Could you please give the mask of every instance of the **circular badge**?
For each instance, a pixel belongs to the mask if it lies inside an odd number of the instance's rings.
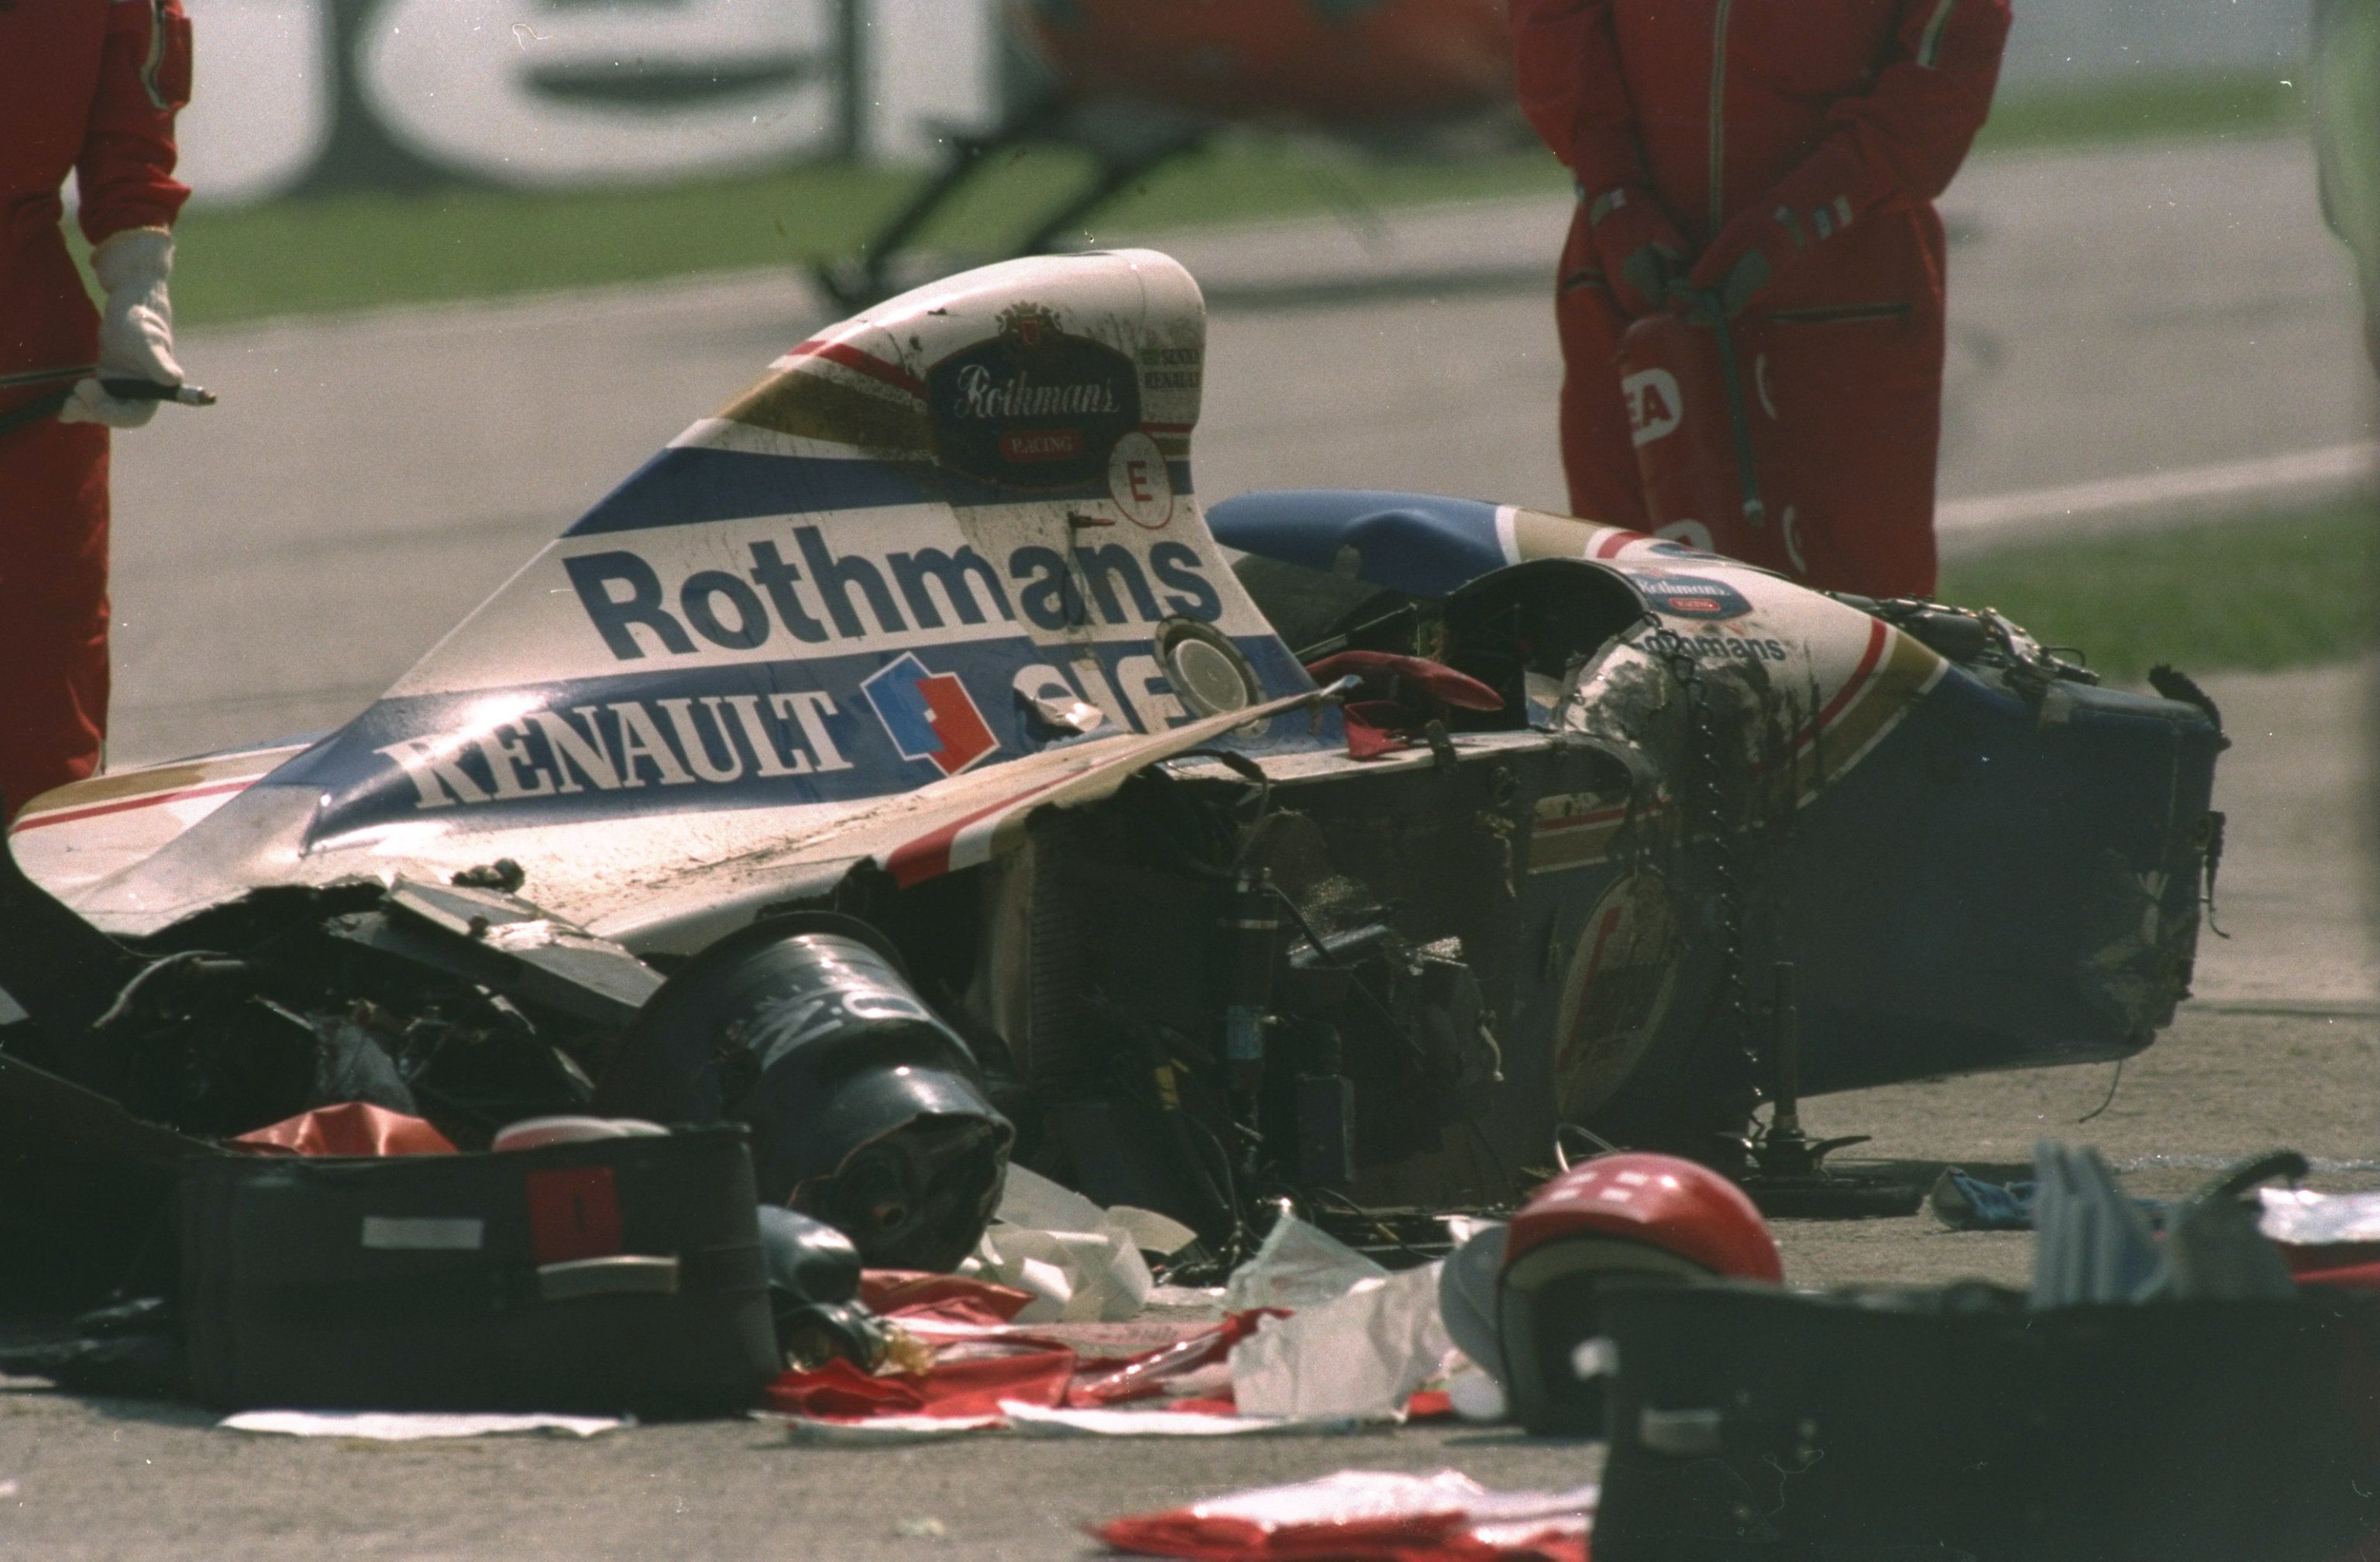
[[[1111,497],[1133,523],[1149,530],[1162,529],[1172,519],[1174,498],[1168,464],[1155,440],[1145,432],[1134,431],[1118,439],[1110,457],[1108,475]]]
[[[1616,882],[1588,913],[1565,975],[1554,1041],[1554,1083],[1564,1119],[1580,1120],[1605,1104],[1630,1077],[1670,1008],[1677,979],[1678,922],[1667,885],[1658,875],[1642,872]]]
[[[1254,670],[1238,649],[1218,630],[1194,620],[1173,618],[1160,625],[1155,638],[1160,661],[1175,690],[1197,715],[1214,715],[1247,708],[1257,701],[1261,690]]]

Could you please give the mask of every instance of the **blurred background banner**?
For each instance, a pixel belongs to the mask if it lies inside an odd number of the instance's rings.
[[[203,80],[182,121],[185,174],[200,203],[246,204],[292,195],[460,184],[533,188],[657,185],[825,158],[909,161],[926,155],[938,134],[988,125],[999,111],[997,20],[989,0],[189,0]]]
[[[186,173],[200,202],[237,206],[294,195],[478,185],[528,189],[667,185],[826,159],[911,165],[929,157],[939,137],[994,125],[1027,79],[1004,23],[1005,0],[187,0],[198,36],[198,91],[182,124]],[[2308,6],[2293,0],[2058,0],[2024,7],[2010,41],[2001,95],[2141,82],[2149,78],[2293,67],[2307,52]],[[1080,0],[1019,0],[1062,29]],[[1278,0],[1341,14],[1384,0]]]

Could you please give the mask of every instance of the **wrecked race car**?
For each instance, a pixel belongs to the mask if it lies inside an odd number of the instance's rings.
[[[2219,725],[2185,678],[2156,697],[2107,690],[1993,613],[1830,597],[1670,541],[1504,506],[1357,492],[1247,494],[1202,513],[1189,470],[1204,365],[1205,308],[1182,267],[1144,250],[1014,262],[931,285],[804,341],[601,501],[357,719],[318,739],[108,775],[37,799],[16,822],[0,891],[0,983],[29,1017],[0,1030],[0,1096],[18,1163],[70,1150],[112,1103],[134,1122],[225,1136],[331,1100],[422,1113],[467,1148],[515,1119],[564,1111],[750,1125],[762,1196],[842,1226],[872,1265],[949,1267],[978,1239],[1012,1155],[1092,1196],[1174,1214],[1228,1253],[1260,1209],[1507,1204],[1560,1159],[1565,1132],[1714,1156],[1764,1099],[1973,1070],[2120,1057],[2146,1044],[2184,995],[2220,824],[2208,808]]]

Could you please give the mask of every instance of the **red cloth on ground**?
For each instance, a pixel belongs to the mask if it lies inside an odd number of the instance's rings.
[[[1558,271],[1556,314],[1566,368],[1560,424],[1573,514],[1646,531],[1631,429],[1613,361],[1628,316],[1616,298],[1589,227],[1591,200],[1616,187],[1644,188],[1674,217],[1708,274],[1752,248],[1784,259],[1772,282],[1734,322],[1764,500],[1779,525],[1791,511],[1797,574],[1812,583],[1882,595],[1931,593],[1936,580],[1932,523],[1943,348],[1944,235],[1933,205],[1987,114],[2009,21],[2009,0],[1817,0],[1791,6],[1723,4],[1718,0],[1511,0],[1522,105],[1544,139],[1572,170],[1584,196]]]
[[[1254,1333],[1259,1322],[1268,1317],[1287,1317],[1287,1310],[1265,1308],[1231,1313],[1215,1327],[1171,1345],[1120,1360],[1095,1362],[1080,1371],[1069,1387],[1064,1403],[1071,1408],[1090,1408],[1123,1403],[1161,1394],[1167,1381],[1226,1359],[1233,1346]],[[1237,1413],[1228,1395],[1220,1397],[1222,1414]]]
[[[813,1371],[785,1373],[764,1389],[765,1408],[818,1420],[856,1422],[892,1415],[967,1418],[998,1414],[1001,1402],[1014,1400],[1049,1408],[1061,1406],[1078,1362],[1074,1351],[1051,1350],[938,1363],[928,1373],[871,1375],[838,1358]]]
[[[960,1275],[896,1270],[870,1270],[863,1272],[859,1299],[869,1310],[888,1318],[928,1316],[948,1323],[997,1326],[1011,1323],[1034,1300],[1029,1293]]]
[[[1237,1493],[1164,1511],[1129,1516],[1091,1527],[1091,1533],[1117,1550],[1142,1555],[1229,1562],[1287,1558],[1337,1562],[1587,1562],[1585,1512],[1571,1503],[1592,1500],[1590,1493],[1513,1494],[1529,1503],[1524,1519],[1494,1494],[1447,1489],[1449,1470],[1427,1479],[1378,1471],[1343,1470],[1333,1476],[1284,1487]]]
[[[1286,1316],[1281,1310],[1258,1309],[1234,1313],[1193,1336],[1132,1356],[1083,1362],[1075,1350],[1021,1327],[959,1342],[968,1348],[1016,1347],[1013,1353],[953,1358],[946,1346],[927,1373],[870,1375],[839,1360],[814,1371],[783,1373],[763,1394],[767,1408],[820,1420],[856,1422],[892,1415],[965,1417],[995,1415],[1002,1399],[1052,1408],[1100,1408],[1156,1397],[1174,1378],[1220,1361],[1267,1316]],[[1229,1397],[1208,1397],[1168,1408],[1235,1414]]]
[[[188,94],[189,32],[179,0],[47,0],[0,7],[0,416],[61,389],[88,372],[97,355],[98,320],[64,242],[61,187],[70,170],[77,176],[80,228],[92,244],[130,227],[171,225],[188,191],[174,178],[173,112]],[[107,712],[107,430],[43,419],[0,436],[0,824],[42,792],[91,775],[99,763]]]
[[[310,1156],[385,1156],[455,1153],[455,1146],[427,1120],[363,1103],[346,1103],[310,1110],[228,1140],[229,1146],[267,1153],[284,1153]]]

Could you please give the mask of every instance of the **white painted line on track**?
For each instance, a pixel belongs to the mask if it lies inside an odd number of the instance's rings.
[[[2163,525],[2246,508],[2269,508],[2372,491],[2380,484],[2380,444],[2359,442],[2065,486],[1943,502],[1937,506],[1937,532],[1947,551],[1969,551],[2004,542],[2026,541],[2052,531],[2061,535]]]

